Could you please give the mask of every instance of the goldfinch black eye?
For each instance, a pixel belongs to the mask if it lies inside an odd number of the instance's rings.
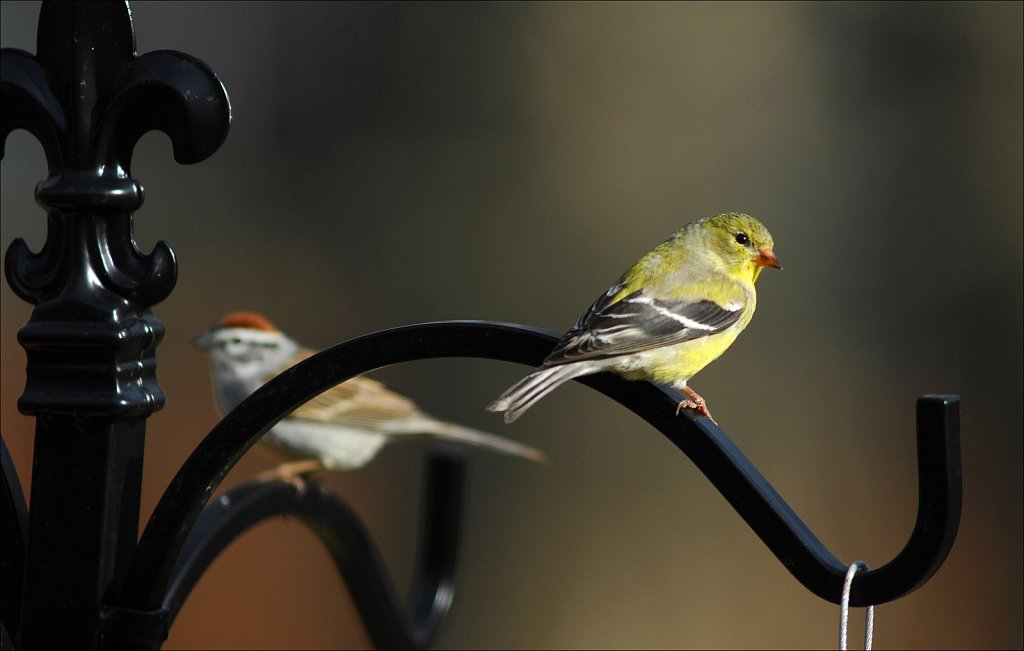
[[[739,233],[735,235],[735,240],[741,245],[745,245],[749,244],[749,240],[748,236],[744,233]]]

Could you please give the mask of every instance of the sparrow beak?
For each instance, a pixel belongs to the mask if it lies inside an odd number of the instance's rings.
[[[212,344],[212,333],[208,330],[202,333],[191,341],[190,343],[204,350],[209,348]]]
[[[772,249],[768,248],[759,250],[759,255],[753,259],[754,264],[763,267],[768,267],[781,270],[782,268]]]

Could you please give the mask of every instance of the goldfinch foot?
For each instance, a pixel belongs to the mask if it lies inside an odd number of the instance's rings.
[[[677,417],[681,413],[683,409],[694,409],[701,415],[706,417],[717,425],[717,423],[708,410],[705,399],[698,394],[690,387],[684,387],[683,390],[690,398],[682,400],[678,405],[676,412]]]

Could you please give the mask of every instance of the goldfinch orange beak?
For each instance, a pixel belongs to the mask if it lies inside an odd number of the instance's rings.
[[[767,248],[759,250],[759,255],[754,258],[753,261],[756,265],[778,269],[782,270],[782,267],[771,248]]]

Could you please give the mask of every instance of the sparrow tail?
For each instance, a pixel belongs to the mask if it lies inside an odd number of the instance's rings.
[[[391,431],[412,434],[424,434],[464,444],[471,445],[523,458],[537,462],[543,462],[546,458],[545,454],[540,450],[507,438],[462,426],[436,420],[422,414],[420,418],[408,419],[400,425],[389,428]]]

